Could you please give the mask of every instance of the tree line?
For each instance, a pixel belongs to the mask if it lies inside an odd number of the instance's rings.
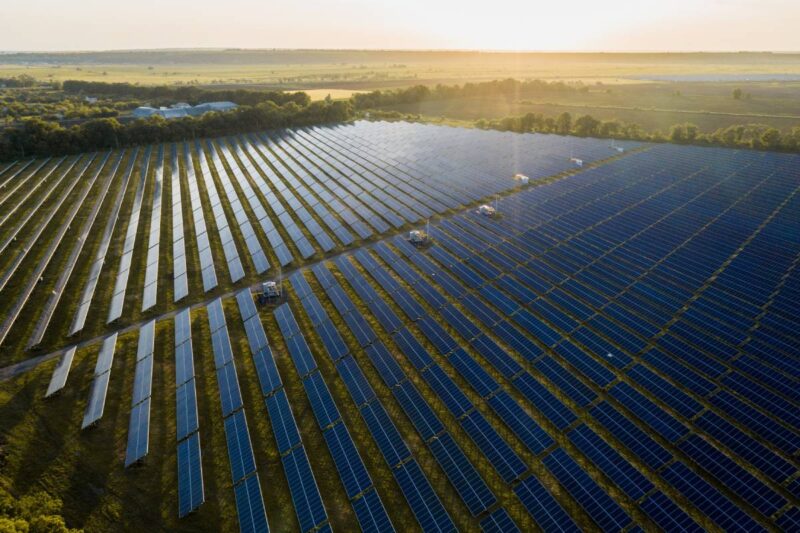
[[[210,101],[230,101],[239,105],[252,106],[268,102],[284,105],[292,102],[300,106],[307,106],[310,102],[309,94],[302,92],[290,92],[235,89],[227,90],[223,89],[217,90],[206,89],[193,86],[145,86],[121,82],[113,83],[73,80],[65,80],[62,84],[62,91],[71,94],[81,94],[93,96],[103,96],[126,97],[142,100],[156,100],[174,102],[185,102],[193,105]]]
[[[551,133],[589,137],[613,138],[623,140],[632,140],[740,148],[794,152],[800,151],[800,127],[796,127],[785,133],[771,126],[760,124],[733,125],[707,133],[700,132],[696,124],[686,123],[673,125],[666,135],[660,131],[645,131],[639,125],[615,120],[601,120],[587,114],[574,118],[567,111],[555,117],[548,117],[538,113],[529,113],[519,116],[513,116],[490,120],[482,119],[475,121],[475,127],[502,131]]]
[[[511,98],[516,98],[522,95],[545,94],[552,93],[582,91],[588,91],[588,86],[581,84],[569,84],[559,81],[550,82],[542,80],[534,80],[522,81],[510,78],[506,79],[475,83],[466,83],[462,85],[443,85],[439,84],[433,87],[418,85],[402,89],[384,91],[378,90],[365,93],[357,93],[352,96],[352,101],[355,108],[361,110],[371,109],[389,105],[415,103],[430,100],[440,100],[465,97],[504,96]]]
[[[123,123],[114,118],[93,119],[71,127],[65,127],[57,123],[45,121],[37,118],[23,121],[19,126],[6,128],[0,136],[0,160],[9,160],[35,156],[49,156],[70,154],[144,144],[181,141],[187,139],[220,136],[260,130],[303,126],[346,121],[352,118],[353,111],[349,101],[334,101],[326,100],[300,105],[292,101],[282,105],[269,101],[251,106],[241,106],[234,110],[222,113],[212,112],[199,116],[167,120],[159,115]]]

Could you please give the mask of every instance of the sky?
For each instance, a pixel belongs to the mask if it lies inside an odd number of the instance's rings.
[[[545,2],[534,0],[298,0],[135,0],[2,0],[2,28],[0,32],[0,51],[102,50],[160,48],[228,48],[439,49],[560,51],[734,51],[749,50],[800,51],[800,0],[553,0]]]

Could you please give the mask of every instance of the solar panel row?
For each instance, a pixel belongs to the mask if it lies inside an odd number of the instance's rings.
[[[115,284],[106,323],[110,323],[120,318],[122,314],[131,266],[133,261],[133,256],[144,197],[144,192],[150,165],[152,146],[148,146],[143,157],[140,170],[140,178],[135,189],[134,198],[129,218]]]
[[[164,146],[160,145],[157,153],[154,175],[150,225],[145,271],[144,290],[142,300],[142,312],[155,306],[157,297],[157,288],[160,245],[162,203],[164,174]]]
[[[152,378],[154,359],[155,320],[150,320],[139,329],[139,337],[132,398],[132,406],[128,436],[128,442],[125,463],[126,468],[142,460],[148,454],[149,444],[150,400],[152,388]]]
[[[267,518],[257,472],[253,450],[242,401],[233,353],[231,348],[225,316],[221,298],[217,298],[206,307],[210,333],[212,337],[212,348],[215,364],[232,481],[236,500],[240,531],[268,531]]]
[[[184,143],[183,149],[184,155],[184,167],[186,171],[189,195],[198,253],[204,291],[208,292],[217,286],[217,281],[214,261],[211,250],[209,236],[206,225],[203,206],[191,151],[188,143]]]
[[[174,326],[176,380],[176,426],[178,481],[178,517],[182,518],[198,509],[205,499],[202,469],[195,377],[191,332],[191,317],[189,307],[175,315]]]
[[[177,302],[188,295],[188,279],[185,237],[185,231],[183,215],[183,206],[181,190],[181,177],[176,143],[171,146],[171,197],[173,252],[173,301]]]
[[[202,148],[200,142],[196,141],[195,146],[203,180],[219,238],[227,264],[231,282],[234,283],[243,278],[245,274],[233,235],[225,212],[206,155],[210,155],[213,171],[219,175],[218,167],[215,161],[216,153],[209,149],[207,153]]]
[[[118,333],[114,333],[103,340],[96,362],[89,400],[85,410],[82,425],[82,430],[97,423],[102,417],[104,411],[109,378],[114,356],[117,338]]]
[[[69,256],[61,266],[61,271],[48,299],[43,308],[27,344],[29,349],[39,345],[42,341],[49,327],[57,306],[59,305],[85,244],[88,240],[100,212],[101,207],[111,187],[122,153],[113,168],[108,172],[93,206],[83,222],[76,239],[71,249]],[[90,180],[94,182],[105,169],[112,153],[108,152],[100,162]]]

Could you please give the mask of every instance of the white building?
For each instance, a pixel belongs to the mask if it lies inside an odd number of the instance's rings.
[[[145,118],[151,116],[158,115],[168,119],[180,118],[187,116],[199,116],[205,113],[213,111],[218,112],[224,112],[232,110],[238,107],[235,103],[223,101],[219,102],[210,102],[192,106],[186,103],[178,103],[168,107],[157,108],[144,106],[137,108],[132,112],[132,116],[136,118]]]

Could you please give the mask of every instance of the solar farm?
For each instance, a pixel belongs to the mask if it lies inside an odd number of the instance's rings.
[[[101,500],[111,493],[116,504],[74,519],[127,529],[278,531],[799,531],[800,518],[800,155],[477,130],[399,122],[355,122],[0,164],[0,366],[9,384],[23,379],[41,420],[21,459],[46,456],[46,464],[11,473],[19,479],[40,476],[69,486],[64,512],[69,518],[71,499]],[[263,294],[264,282],[276,282],[277,294]]]

